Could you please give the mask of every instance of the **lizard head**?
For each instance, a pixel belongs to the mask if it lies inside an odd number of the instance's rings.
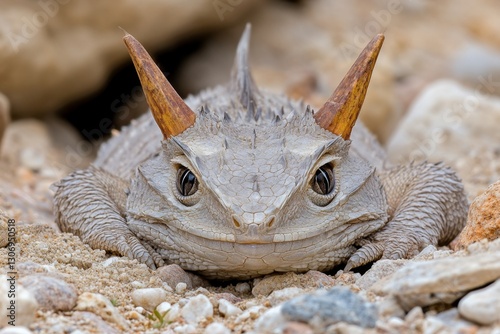
[[[353,243],[383,226],[386,220],[386,203],[382,188],[369,163],[351,151],[350,135],[363,101],[374,64],[383,41],[383,35],[376,36],[365,49],[331,97],[316,113],[300,102],[259,90],[252,79],[248,65],[249,25],[238,46],[230,84],[205,91],[184,101],[178,95],[139,43],[128,34],[125,39],[138,73],[154,117],[164,137],[160,153],[140,166],[132,183],[127,209],[131,218],[148,224],[129,224],[136,234],[152,243],[158,252],[186,269],[198,271],[209,277],[251,277],[277,271],[325,270],[345,260],[353,251]]]

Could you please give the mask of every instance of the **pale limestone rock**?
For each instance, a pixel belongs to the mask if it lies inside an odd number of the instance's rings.
[[[379,281],[383,278],[389,276],[400,268],[406,264],[406,260],[392,260],[384,259],[376,262],[374,264],[363,276],[356,280],[356,285],[362,289],[367,290],[373,285]]]
[[[223,324],[218,322],[214,322],[207,326],[204,331],[204,334],[231,334],[231,331]]]
[[[77,304],[74,310],[79,311],[85,311],[93,313],[99,316],[106,321],[117,324],[122,330],[128,330],[129,328],[126,320],[105,296],[96,293],[85,292],[78,296]]]
[[[459,303],[458,308],[460,315],[467,319],[483,325],[487,326],[500,321],[500,280],[497,280],[496,282],[482,289],[471,292],[464,297]]]
[[[10,327],[6,327],[0,330],[0,334],[32,334],[33,332],[27,328],[25,327],[21,327],[15,326],[17,327],[12,327],[8,326]]]
[[[8,280],[12,277],[4,275],[0,275],[0,309],[4,311],[4,315],[0,317],[0,327],[7,326],[9,321],[15,320],[15,326],[27,326],[31,325],[35,318],[35,313],[39,306],[33,294],[14,280]],[[15,299],[8,296],[12,291],[15,291]],[[13,318],[10,318],[12,307],[14,310]],[[11,283],[16,284],[12,288]],[[16,303],[12,306],[11,301]]]
[[[397,128],[387,145],[389,159],[394,163],[407,163],[411,161],[424,161],[437,162],[442,161],[455,169],[463,180],[467,191],[473,195],[477,195],[493,182],[499,179],[500,163],[498,156],[500,149],[500,133],[496,126],[500,121],[500,99],[482,94],[487,92],[493,86],[485,79],[478,84],[475,89],[468,89],[453,81],[447,80],[438,81],[428,86],[414,102],[409,111]]]
[[[129,59],[122,41],[123,33],[119,26],[131,33],[151,52],[163,49],[191,36],[220,28],[240,19],[244,14],[263,1],[222,2],[227,6],[221,9],[218,1],[208,0],[195,0],[186,5],[186,1],[178,0],[165,1],[159,0],[147,0],[138,2],[121,0],[91,2],[83,0],[51,0],[31,1],[5,0],[0,3],[0,44],[2,51],[0,55],[0,89],[11,101],[13,114],[17,116],[32,116],[52,113],[70,102],[95,92],[105,84],[111,72]]]
[[[166,302],[161,302],[156,308],[156,309],[160,314],[164,315],[171,310],[172,307],[170,303]]]
[[[285,288],[280,290],[276,290],[271,293],[267,298],[272,306],[276,306],[290,299],[295,297],[306,293],[304,289],[295,287],[291,287],[289,288]]]
[[[134,305],[143,307],[148,310],[151,311],[155,309],[159,305],[167,299],[167,294],[165,290],[161,288],[145,288],[139,289],[133,291],[131,295]]]
[[[450,304],[468,291],[500,278],[500,252],[486,252],[480,254],[463,257],[451,257],[421,262],[412,262],[397,271],[389,277],[372,286],[371,291],[380,295],[390,295],[395,297],[404,309],[409,310],[416,306],[426,306],[442,302]]]
[[[238,315],[242,313],[242,310],[228,301],[224,299],[219,299],[218,304],[219,302],[219,312],[226,317],[229,317],[234,315]]]
[[[201,294],[194,297],[190,298],[186,305],[184,305],[181,311],[182,316],[188,324],[196,324],[201,321],[209,318],[213,317],[213,307],[209,299],[204,295]]]
[[[263,313],[255,322],[254,327],[255,332],[265,334],[280,333],[286,325],[287,321],[281,312],[281,305],[272,308]]]

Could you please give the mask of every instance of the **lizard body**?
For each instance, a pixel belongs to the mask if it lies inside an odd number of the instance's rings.
[[[403,258],[413,256],[429,244],[447,244],[457,235],[465,223],[467,205],[463,187],[453,171],[441,164],[426,163],[392,167],[385,162],[385,153],[376,140],[360,122],[352,129],[363,100],[374,63],[382,42],[380,38],[360,58],[336,92],[323,108],[316,113],[302,103],[258,89],[251,78],[247,60],[250,31],[248,26],[238,47],[231,83],[204,91],[181,101],[163,77],[159,87],[151,78],[150,61],[144,54],[132,55],[153,113],[144,114],[102,146],[95,162],[86,170],[76,171],[56,184],[55,205],[56,220],[63,231],[75,233],[94,248],[101,248],[137,259],[153,268],[172,262],[210,278],[250,278],[274,272],[318,270],[327,270],[341,263],[347,263],[346,270],[380,258]],[[129,49],[136,47],[130,36],[125,38]],[[332,104],[336,109],[333,118],[329,116]]]

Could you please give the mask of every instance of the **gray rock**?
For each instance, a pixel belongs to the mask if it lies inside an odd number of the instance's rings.
[[[291,321],[314,322],[316,326],[320,323],[323,327],[340,322],[344,322],[366,328],[373,328],[378,318],[376,306],[368,302],[345,287],[335,287],[328,291],[322,291],[298,297],[284,303],[282,309],[282,313],[284,317]]]
[[[426,306],[441,302],[451,303],[462,296],[468,291],[486,284],[500,278],[500,252],[487,252],[475,255],[463,257],[451,257],[421,262],[413,262],[400,269],[387,279],[372,286],[371,291],[381,295],[394,295],[402,307],[408,310],[416,306]]]
[[[69,311],[76,305],[77,299],[77,293],[76,289],[73,285],[69,284],[62,280],[52,277],[40,275],[30,275],[21,278],[20,282],[27,290],[31,292],[37,301],[41,309],[47,311]]]
[[[483,325],[489,325],[500,321],[500,280],[497,280],[496,282],[482,289],[471,292],[464,297],[459,303],[458,308],[460,315],[467,319]]]
[[[190,276],[179,266],[175,264],[163,266],[156,270],[156,272],[163,282],[167,283],[171,287],[175,289],[179,283],[186,283],[186,288],[190,290],[193,289],[193,284]]]
[[[167,294],[165,290],[161,288],[145,288],[143,289],[138,289],[133,291],[131,295],[134,305],[142,307],[150,311],[154,310],[156,307],[167,299]]]

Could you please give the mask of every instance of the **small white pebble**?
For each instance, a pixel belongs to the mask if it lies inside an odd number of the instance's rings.
[[[228,301],[224,299],[219,299],[218,304],[219,302],[219,312],[226,317],[228,317],[234,315],[238,315],[242,313],[242,310]]]
[[[187,287],[187,284],[183,282],[180,282],[176,285],[175,290],[177,294],[182,294],[186,291]]]
[[[213,307],[208,297],[201,294],[194,297],[190,298],[188,304],[184,305],[181,311],[181,314],[188,324],[196,324],[205,319],[213,317]]]
[[[189,302],[189,299],[187,298],[181,298],[178,302],[179,306],[183,307],[185,305]]]
[[[151,311],[155,309],[157,305],[158,305],[167,299],[167,293],[161,288],[146,288],[142,289],[138,289],[133,291],[131,295],[134,305],[143,307],[146,309]]]
[[[143,307],[139,306],[137,306],[136,308],[135,306],[135,311],[139,313],[140,314],[144,314],[145,310]]]
[[[164,290],[165,289],[168,293],[169,292],[173,293],[174,292],[173,288],[169,286],[166,282],[162,282],[162,286]]]
[[[246,282],[241,282],[243,283],[237,283],[235,287],[235,290],[240,293],[249,293],[251,290],[250,284]]]
[[[156,309],[160,314],[165,315],[172,307],[170,303],[166,302],[163,302],[157,306]]]
[[[171,308],[170,310],[165,316],[164,320],[167,322],[172,322],[176,321],[180,314],[180,308],[179,304],[174,304]]]
[[[139,281],[133,281],[129,284],[135,289],[140,289],[145,287],[145,284]]]
[[[196,328],[195,326],[190,324],[185,324],[187,325],[178,326],[174,328],[174,331],[177,333],[188,334],[192,334],[196,333]]]
[[[231,331],[221,323],[215,322],[213,323],[212,323],[205,328],[204,334],[231,334]]]

